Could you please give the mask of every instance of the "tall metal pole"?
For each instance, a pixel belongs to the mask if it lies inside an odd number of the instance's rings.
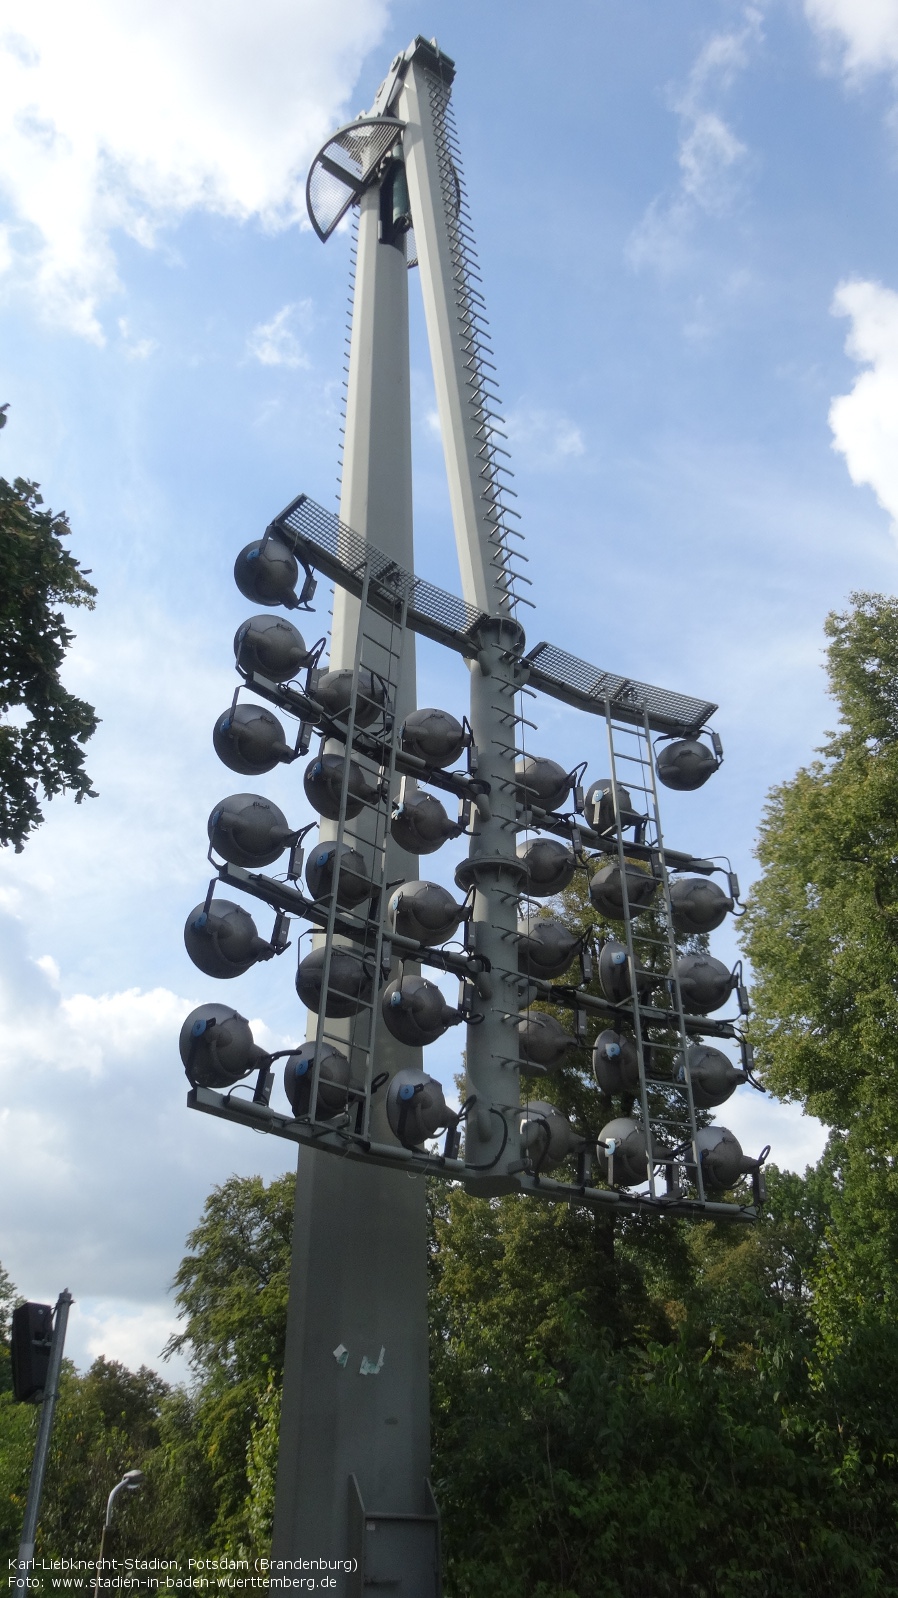
[[[24,1594],[28,1592],[28,1570],[33,1559],[43,1486],[52,1434],[69,1308],[74,1299],[66,1288],[59,1296],[55,1309],[55,1320],[37,1438],[29,1485],[23,1526],[18,1553],[18,1569],[11,1586],[14,1592]]]
[[[414,1521],[425,1510],[429,1455],[429,1416],[425,1197],[423,1181],[304,1149],[299,1157],[272,1553],[275,1560],[352,1558],[359,1523],[350,1506]],[[408,277],[404,230],[393,230],[394,194],[374,184],[361,199],[350,355],[340,518],[407,569],[413,568],[410,392],[408,338]],[[359,603],[339,587],[335,592],[330,667],[353,666]],[[376,1070],[389,1072],[420,1063],[420,1055],[379,1032]],[[401,717],[415,705],[414,648],[407,639],[397,709]],[[417,878],[418,862],[389,843],[387,880]],[[380,1141],[394,1143],[382,1109],[386,1093],[376,1095],[371,1132]],[[436,1588],[411,1585],[400,1590],[423,1594]],[[381,623],[368,612],[364,624],[372,631]],[[356,1591],[339,1575],[340,1591]]]

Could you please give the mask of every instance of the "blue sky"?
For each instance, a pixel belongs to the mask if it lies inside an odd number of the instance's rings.
[[[833,719],[821,669],[822,620],[855,589],[894,591],[898,510],[898,295],[894,219],[898,172],[898,0],[772,0],[767,4],[577,0],[555,7],[290,0],[148,3],[138,0],[8,0],[0,43],[0,399],[11,403],[0,472],[39,479],[48,503],[71,514],[74,547],[101,590],[96,612],[80,615],[66,679],[103,717],[88,763],[101,797],[79,808],[57,800],[22,856],[0,856],[4,1028],[0,1056],[0,1258],[29,1298],[75,1292],[71,1351],[155,1362],[172,1320],[167,1287],[210,1184],[233,1172],[274,1174],[292,1164],[290,1149],[187,1113],[174,1039],[186,1009],[212,994],[182,952],[182,921],[205,891],[205,817],[233,783],[211,753],[211,725],[232,694],[231,636],[247,611],[230,578],[234,555],[300,489],[334,506],[348,259],[345,235],[322,247],[304,222],[304,171],[326,133],[369,105],[393,54],[417,32],[434,35],[458,64],[455,103],[537,608],[527,630],[602,665],[718,701],[727,762],[700,795],[669,797],[665,823],[675,846],[731,855],[746,881],[765,793],[811,757]],[[459,588],[417,286],[412,282],[417,568],[450,589]],[[820,1149],[823,1132],[793,1108],[754,1096],[727,1106],[726,1120],[751,1148],[769,1140],[779,1162],[799,1168]],[[280,1045],[302,1033],[289,956],[230,985],[226,996]],[[547,703],[533,747],[603,774],[601,729]],[[422,648],[420,701],[464,708],[464,671]],[[293,821],[307,816],[296,776],[284,770],[264,783]],[[458,1052],[451,1033],[430,1058],[448,1080]]]

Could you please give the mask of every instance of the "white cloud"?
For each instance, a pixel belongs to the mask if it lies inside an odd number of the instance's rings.
[[[248,354],[263,365],[296,368],[310,365],[295,330],[307,327],[311,310],[311,301],[304,300],[293,304],[287,304],[269,321],[254,328],[248,341]]]
[[[505,428],[509,442],[514,446],[519,463],[531,468],[550,469],[564,464],[585,454],[585,445],[580,428],[568,417],[562,413],[550,410],[523,407],[508,413]]]
[[[161,1353],[171,1335],[181,1328],[169,1305],[161,1304],[144,1305],[114,1300],[88,1300],[70,1320],[71,1335],[67,1338],[67,1352],[79,1364],[86,1364],[99,1356],[122,1363],[133,1371],[144,1365],[159,1369],[169,1380],[186,1373],[180,1360],[177,1372],[161,1362]]]
[[[129,359],[146,360],[158,347],[158,342],[151,338],[135,338],[132,333],[131,327],[127,318],[118,318],[118,329],[121,336],[124,352]]]
[[[114,235],[121,231],[148,248],[162,229],[196,209],[279,228],[304,217],[303,171],[315,148],[346,112],[345,102],[365,53],[380,39],[387,16],[387,0],[339,0],[324,8],[312,0],[260,0],[252,7],[226,0],[211,9],[197,0],[47,0],[6,0],[6,33],[0,42],[0,190],[8,205],[5,255],[14,279],[35,294],[44,316],[95,342],[105,341],[99,312],[104,299],[119,289]]]
[[[82,1359],[103,1352],[109,1357],[154,1364],[171,1327],[172,1311],[163,1301],[189,1229],[197,1222],[208,1188],[242,1166],[272,1174],[293,1164],[293,1149],[184,1111],[186,1084],[176,1047],[180,1026],[206,985],[198,973],[191,998],[163,988],[62,997],[37,964],[21,955],[22,925],[0,919],[4,977],[0,998],[0,1208],[4,1216],[2,1259],[16,1285],[31,1298],[48,1299],[66,1284],[81,1302],[98,1300],[90,1334],[79,1339]],[[254,1035],[268,1048],[283,1047],[287,1041],[250,1016]]]
[[[898,5],[895,0],[805,0],[805,13],[811,25],[827,39],[841,48],[841,62],[846,74],[854,77],[877,71],[895,71],[898,67]]]
[[[853,483],[870,486],[898,532],[898,293],[875,282],[856,280],[840,283],[833,300],[833,314],[850,317],[851,323],[845,350],[863,369],[849,394],[834,399],[829,414],[834,448],[843,454]]]
[[[678,148],[679,182],[672,193],[654,198],[628,242],[628,257],[634,266],[650,265],[663,271],[680,267],[687,255],[687,238],[699,214],[718,216],[728,212],[738,196],[742,172],[749,156],[748,147],[737,137],[713,101],[726,93],[738,73],[748,65],[751,49],[762,39],[762,13],[750,4],[743,13],[743,26],[737,30],[712,36],[701,50],[691,70],[685,88],[672,97],[672,105],[682,124]]]

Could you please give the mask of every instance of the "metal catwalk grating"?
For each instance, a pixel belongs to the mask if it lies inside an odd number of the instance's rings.
[[[469,655],[476,646],[475,633],[481,614],[461,598],[440,589],[409,572],[307,496],[301,495],[272,522],[270,530],[285,538],[300,559],[319,570],[357,596],[361,594],[366,563],[375,588],[368,594],[371,607],[388,616],[397,611],[403,598],[408,598],[408,623],[416,631]]]
[[[681,731],[697,729],[705,724],[717,708],[716,704],[673,692],[602,670],[548,643],[540,642],[525,657],[531,665],[530,684],[583,709],[602,712],[608,703],[613,717],[640,726],[645,713],[654,731]]]
[[[319,571],[360,597],[367,565],[369,576],[368,604],[385,616],[394,618],[407,598],[409,627],[470,657],[478,647],[477,630],[482,614],[459,597],[434,586],[406,570],[305,494],[299,496],[271,522],[269,531],[287,541],[301,562]],[[605,671],[542,641],[525,657],[530,666],[529,685],[576,708],[605,716],[607,704],[614,719],[641,726],[646,716],[653,732],[678,734],[702,727],[715,712],[717,705]]]

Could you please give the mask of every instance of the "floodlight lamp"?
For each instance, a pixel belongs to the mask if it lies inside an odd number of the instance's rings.
[[[760,1170],[762,1159],[756,1159],[745,1155],[740,1144],[732,1132],[721,1126],[714,1125],[698,1129],[696,1139],[696,1146],[705,1186],[713,1191],[724,1191],[734,1186],[742,1176],[752,1174]]]
[[[612,1003],[626,1002],[632,998],[631,969],[626,947],[615,938],[608,938],[603,941],[599,954],[596,970],[596,974],[602,995]],[[652,972],[636,967],[634,972],[637,994],[641,998],[648,994],[660,979]]]
[[[556,1168],[583,1143],[568,1119],[555,1105],[544,1101],[532,1100],[526,1105],[524,1117],[521,1123],[521,1148],[525,1151],[536,1174]]]
[[[297,608],[300,602],[295,591],[299,570],[296,559],[285,543],[273,537],[264,537],[245,546],[236,559],[233,576],[240,591],[249,601],[272,607],[282,605],[288,608]]]
[[[323,993],[324,970],[328,949],[324,946],[313,950],[299,962],[296,979],[296,989],[301,1002],[314,1013],[323,1012],[329,1018],[349,1018],[374,1001],[375,971],[373,958],[335,944],[330,951],[330,963],[326,997]],[[388,967],[385,961],[377,987],[387,978]]]
[[[412,1069],[404,1069],[395,1073],[389,1084],[386,1100],[386,1113],[391,1130],[402,1146],[408,1149],[417,1149],[430,1137],[449,1126],[456,1118],[448,1107],[440,1083],[424,1072]]]
[[[341,1113],[347,1108],[350,1079],[349,1059],[329,1043],[310,1040],[289,1056],[285,1063],[284,1088],[295,1117],[299,1118],[310,1114],[311,1092],[316,1061],[319,1067],[315,1112],[316,1119],[328,1120]]]
[[[444,943],[453,937],[466,912],[443,886],[429,881],[411,881],[405,883],[392,894],[388,906],[388,913],[395,931],[402,936],[412,938],[429,948]]]
[[[595,1040],[592,1057],[593,1073],[597,1084],[602,1092],[610,1095],[635,1094],[639,1091],[639,1068],[637,1051],[633,1041],[614,1029],[605,1029]]]
[[[693,1044],[686,1049],[685,1062],[682,1055],[677,1056],[674,1063],[676,1081],[684,1085],[688,1075],[695,1107],[702,1110],[716,1107],[728,1100],[739,1085],[747,1081],[746,1073],[738,1069],[722,1051],[704,1044]]]
[[[264,1065],[269,1058],[268,1054],[254,1042],[249,1023],[233,1009],[221,1004],[207,1004],[198,1007],[189,1014],[182,1026],[179,1038],[179,1051],[190,1085],[217,1089],[231,1086]]]
[[[630,975],[627,949],[615,939],[606,939],[600,950],[597,971],[597,977],[603,996],[611,1002],[622,1002],[630,997]]]
[[[648,1179],[648,1153],[644,1127],[631,1117],[619,1117],[606,1124],[600,1132],[597,1142],[597,1161],[602,1178],[612,1187],[635,1187]]]
[[[618,863],[604,865],[592,878],[589,887],[590,899],[595,909],[610,919],[625,920],[624,884],[626,888],[627,905],[631,916],[638,915],[652,904],[660,884],[652,874],[631,863],[627,863],[623,873]]]
[[[724,892],[719,885],[705,877],[685,877],[670,883],[671,920],[676,931],[686,934],[707,934],[719,927],[734,908],[734,900]]]
[[[469,737],[463,725],[449,712],[433,708],[422,708],[411,712],[406,718],[400,733],[400,740],[403,751],[422,759],[427,765],[442,768],[448,767],[458,759],[469,742]]]
[[[407,794],[394,809],[391,822],[391,834],[395,842],[408,853],[415,855],[426,855],[434,852],[450,839],[458,835],[458,827],[450,819],[443,805],[434,795],[422,790],[417,790]]]
[[[411,1047],[428,1045],[434,1042],[462,1018],[458,1010],[448,1004],[438,986],[424,977],[405,974],[401,979],[392,981],[384,992],[382,999],[382,1015],[388,1031],[401,1043]]]
[[[346,720],[349,714],[354,688],[356,693],[355,718],[354,723],[357,728],[366,728],[382,717],[387,703],[387,689],[383,679],[363,667],[357,674],[351,669],[336,669],[316,673],[311,690],[312,696],[328,716],[336,720]]]
[[[540,979],[549,980],[559,977],[567,971],[581,944],[580,936],[558,919],[539,915],[525,915],[518,920],[518,968],[521,973]]]
[[[206,975],[215,978],[226,979],[243,975],[254,963],[273,954],[272,946],[259,936],[254,920],[242,906],[223,899],[213,898],[210,903],[197,905],[188,916],[184,930],[185,947],[192,962]]]
[[[716,1010],[725,1004],[736,983],[736,978],[721,961],[705,953],[679,955],[677,963],[680,992],[683,1008],[686,1013],[704,1015]]]
[[[551,1071],[560,1066],[570,1050],[578,1047],[578,1040],[566,1031],[560,1022],[553,1016],[542,1011],[528,1010],[521,1018],[518,1024],[520,1053],[522,1062],[521,1069],[527,1075],[527,1065],[535,1065]]]
[[[344,770],[347,757],[337,754],[322,753],[307,766],[303,779],[304,791],[312,807],[325,819],[339,820]],[[358,815],[364,806],[376,803],[381,797],[380,788],[356,760],[349,757],[349,773],[345,813],[347,820]]]
[[[345,843],[339,844],[339,869],[335,871],[338,846],[334,840],[320,845],[309,853],[305,875],[308,888],[313,900],[329,897],[333,893],[336,876],[336,903],[342,908],[354,908],[372,895],[373,887],[364,858],[358,850]]]
[[[527,840],[517,845],[517,856],[526,868],[525,890],[530,897],[543,898],[554,896],[568,886],[573,877],[576,863],[573,851],[566,845],[554,839],[540,837]]]
[[[299,670],[309,663],[310,655],[301,634],[295,626],[282,617],[269,615],[256,615],[243,622],[235,634],[234,647],[236,663],[239,669],[248,674],[257,673],[277,683],[288,682],[296,676]]]
[[[659,781],[667,787],[679,791],[694,791],[701,787],[719,767],[722,762],[722,752],[718,754],[701,741],[697,735],[675,740],[666,744],[656,758],[656,770]]]
[[[264,866],[275,862],[295,837],[282,811],[272,801],[255,794],[239,794],[230,796],[219,803],[208,818],[207,829],[211,845],[224,859],[235,866],[251,869]]]
[[[283,727],[279,719],[268,710],[256,704],[239,703],[228,708],[216,721],[213,731],[213,745],[218,756],[229,769],[244,775],[261,775],[274,769],[278,763],[290,761],[294,758],[294,752],[286,742]]]
[[[611,778],[602,778],[592,783],[587,792],[584,811],[587,821],[602,837],[614,833],[617,827],[615,812],[613,786]],[[644,818],[636,814],[631,797],[627,789],[618,784],[617,793],[620,812],[620,825],[622,830],[638,825]]]
[[[574,774],[566,771],[560,764],[546,757],[524,755],[517,759],[515,765],[515,778],[518,802],[527,808],[535,806],[547,812],[558,811],[570,794],[574,781]]]

